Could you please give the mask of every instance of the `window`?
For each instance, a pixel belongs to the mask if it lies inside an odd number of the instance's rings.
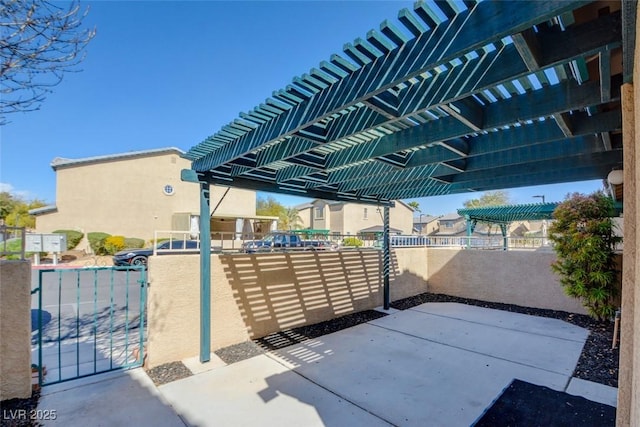
[[[165,195],[173,195],[174,193],[174,189],[172,185],[168,184],[164,186],[163,191]]]
[[[453,228],[453,223],[451,222],[445,222],[444,224],[445,228]]]
[[[368,219],[368,209],[366,208],[364,208],[363,215],[363,219]]]
[[[314,211],[314,219],[323,219],[324,217],[324,208],[323,206],[321,207],[316,207]]]

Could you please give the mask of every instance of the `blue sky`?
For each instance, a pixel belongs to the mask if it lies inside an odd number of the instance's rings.
[[[388,19],[396,23],[397,12],[403,7],[412,8],[412,1],[258,1],[216,1],[184,2],[158,1],[102,1],[81,3],[91,9],[84,23],[97,29],[97,35],[87,49],[87,55],[79,73],[68,74],[47,98],[39,111],[9,115],[10,124],[1,127],[0,168],[0,190],[11,191],[29,199],[38,198],[49,203],[55,203],[55,175],[49,165],[55,157],[78,158],[166,147],[176,147],[186,151],[244,112],[263,102],[274,91],[285,87],[294,76],[299,76],[341,50],[344,43],[351,42]],[[531,196],[544,194],[547,201],[560,201],[569,192],[591,192],[602,187],[600,180],[588,182],[508,190],[513,203],[538,202]],[[476,193],[417,199],[424,213],[443,214],[462,207],[463,201],[480,196]],[[286,205],[293,205],[306,201],[300,197],[273,196]]]

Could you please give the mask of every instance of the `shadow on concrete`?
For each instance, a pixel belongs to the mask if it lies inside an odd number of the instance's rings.
[[[49,386],[43,388],[38,408],[44,415],[48,410],[50,414],[55,413],[55,419],[41,420],[47,425],[75,426],[82,427],[89,425],[147,425],[177,427],[184,427],[184,423],[157,390],[144,371],[140,368],[128,371],[121,371],[98,375],[83,379]]]

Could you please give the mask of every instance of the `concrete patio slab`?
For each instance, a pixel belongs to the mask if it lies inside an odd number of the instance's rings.
[[[536,334],[570,340],[585,341],[589,334],[588,330],[557,319],[504,311],[457,303],[427,303],[414,307],[411,310],[483,324]]]
[[[566,392],[570,394],[584,397],[589,400],[605,404],[610,406],[617,407],[617,388],[577,378],[572,378],[567,388]]]
[[[422,426],[427,425],[450,426],[472,425],[515,378],[611,405],[615,389],[571,378],[587,334],[563,322],[545,323],[548,319],[456,304],[438,303],[398,312],[366,323],[229,365],[213,357],[211,364],[200,364],[196,359],[184,361],[196,375],[156,387],[141,369],[102,375],[45,387],[38,409],[57,409],[58,417],[54,424],[74,426],[88,425],[247,426],[275,425],[282,426]]]
[[[210,358],[209,362],[205,363],[200,363],[200,357],[196,356],[182,360],[182,363],[194,374],[198,374],[228,365],[214,353],[210,353]]]
[[[68,427],[84,427],[90,425],[101,426],[149,425],[167,427],[185,427],[184,423],[166,402],[143,370],[140,368],[127,371],[117,371],[44,387],[38,406],[39,411],[55,411],[55,419],[41,420],[47,425],[58,425]]]
[[[329,391],[309,381],[265,355],[261,355],[234,364],[160,386],[159,390],[172,405],[175,410],[189,425],[208,426],[252,426],[265,425],[298,427],[299,426],[388,426],[389,424]]]
[[[559,338],[545,334],[538,323],[546,323],[543,318],[531,316],[526,319],[524,315],[496,310],[485,309],[484,313],[473,309],[473,321],[460,319],[452,316],[434,315],[424,311],[410,310],[371,321],[370,324],[442,344],[564,375],[571,376],[581,353],[586,337],[580,340],[575,340],[573,333],[571,339]],[[452,310],[458,311],[455,303]],[[494,325],[501,322],[501,326]]]
[[[515,378],[561,390],[566,386],[569,376],[435,342],[371,324],[365,324],[278,351],[274,353],[297,372],[314,382],[395,425],[412,426],[438,425],[443,426],[471,425],[511,381]]]

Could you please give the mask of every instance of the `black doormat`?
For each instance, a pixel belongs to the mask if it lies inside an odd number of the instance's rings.
[[[598,427],[615,426],[616,409],[611,406],[591,401],[584,398],[553,390],[547,387],[539,386],[515,379],[484,414],[473,426],[480,427],[509,427],[531,426],[584,427],[591,426]]]

